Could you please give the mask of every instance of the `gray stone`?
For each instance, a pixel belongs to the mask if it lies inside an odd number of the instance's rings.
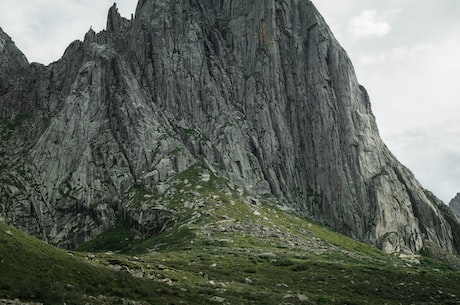
[[[449,206],[452,210],[453,211],[460,217],[460,193],[456,193],[458,194],[449,202]]]
[[[27,69],[29,64],[26,58],[22,52],[15,46],[15,44],[7,34],[0,28],[0,74],[2,82],[1,85],[5,85],[2,81],[8,82],[7,77],[17,76],[17,73],[23,72]]]
[[[309,299],[306,295],[302,294],[298,294],[297,297],[300,302],[308,302],[309,300]]]
[[[225,298],[217,296],[215,296],[210,299],[211,302],[219,303],[223,303],[227,300]]]

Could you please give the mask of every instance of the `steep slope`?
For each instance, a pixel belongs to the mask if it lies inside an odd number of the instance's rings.
[[[13,84],[0,96],[0,110],[2,135],[0,177],[1,215],[6,221],[63,247],[74,247],[108,228],[119,214],[145,235],[161,231],[171,217],[166,210],[130,206],[129,193],[134,189],[140,194],[163,194],[165,181],[199,161],[212,173],[218,173],[246,191],[256,195],[273,194],[298,213],[329,225],[354,238],[372,243],[389,252],[405,250],[420,251],[426,241],[453,253],[460,252],[460,226],[450,210],[417,182],[411,172],[399,163],[380,139],[366,90],[357,82],[351,62],[312,3],[306,0],[213,1],[209,0],[149,1],[140,0],[133,20],[122,19],[114,5],[109,12],[106,31],[97,34],[90,30],[84,40],[71,43],[61,60],[47,67],[36,64],[30,65],[20,79],[9,79]],[[18,52],[10,48],[11,57]]]
[[[118,272],[101,264],[93,264],[87,257],[57,249],[0,222],[0,257],[2,265],[2,271],[0,275],[0,304],[22,304],[18,302],[3,302],[3,299],[14,299],[19,298],[23,301],[29,300],[42,302],[46,304],[114,304],[122,300],[141,299],[160,302],[164,304],[171,302],[177,302],[189,298],[185,292],[180,298],[175,292],[169,290],[166,284],[133,277],[125,272]]]
[[[8,74],[12,74],[23,69],[27,68],[28,62],[26,58],[17,48],[14,43],[9,36],[5,33],[1,27],[0,28],[0,75],[3,77],[9,76]],[[4,81],[2,80],[2,86]]]

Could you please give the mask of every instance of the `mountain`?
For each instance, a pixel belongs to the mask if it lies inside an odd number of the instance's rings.
[[[213,175],[228,179],[239,193],[253,195],[255,203],[262,198],[271,198],[272,202],[362,241],[378,246],[387,252],[404,251],[418,252],[428,245],[456,253],[460,252],[460,225],[450,209],[418,183],[411,172],[399,163],[380,139],[367,92],[358,82],[351,62],[312,3],[306,0],[213,1],[209,0],[140,0],[132,20],[121,18],[115,5],[109,11],[106,30],[99,33],[90,30],[82,41],[73,42],[58,61],[46,66],[35,63],[29,64],[5,33],[0,33],[2,59],[0,95],[0,215],[4,221],[61,247],[74,248],[107,230],[120,218],[145,237],[166,230],[176,219],[171,207],[157,199],[164,195],[181,196],[185,191],[167,183],[199,165],[203,182]],[[193,210],[193,202],[184,199],[182,209]]]
[[[460,193],[456,193],[458,194],[450,201],[449,206],[453,212],[454,211],[459,217],[460,215]]]

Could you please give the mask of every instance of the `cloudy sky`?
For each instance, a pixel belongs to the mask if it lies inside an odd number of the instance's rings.
[[[313,0],[352,59],[360,82],[368,89],[381,134],[384,140],[400,161],[410,168],[425,187],[433,191],[439,197],[447,203],[460,189],[460,0]],[[0,27],[10,35],[29,60],[47,64],[58,59],[72,40],[81,39],[91,26],[96,31],[104,28],[108,9],[115,0],[29,0],[25,1],[9,0],[0,0]],[[117,4],[122,15],[128,18],[134,11],[138,0],[118,0]]]

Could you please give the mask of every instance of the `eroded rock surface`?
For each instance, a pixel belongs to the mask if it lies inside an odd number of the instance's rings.
[[[406,250],[419,251],[427,240],[453,253],[460,252],[460,236],[454,236],[460,226],[450,210],[418,183],[411,172],[397,161],[380,138],[367,92],[358,82],[351,62],[312,3],[306,0],[213,1],[209,0],[140,0],[133,20],[122,19],[114,5],[108,13],[107,30],[97,33],[90,30],[83,40],[72,43],[60,60],[48,66],[29,64],[2,31],[0,36],[3,58],[0,78],[2,82],[0,98],[1,138],[0,191],[1,205],[0,215],[7,222],[64,247],[78,245],[106,229],[120,215],[142,229],[145,218],[149,223],[159,218],[158,229],[165,221],[156,209],[137,208],[128,195],[133,189],[141,189],[150,194],[161,194],[163,182],[199,162],[252,194],[274,194],[299,213],[329,225],[355,238],[375,244],[388,252]],[[27,71],[18,73],[15,67]]]

